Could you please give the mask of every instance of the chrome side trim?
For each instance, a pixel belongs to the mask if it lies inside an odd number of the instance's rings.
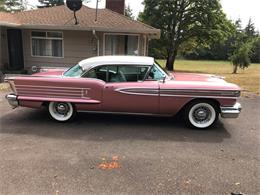
[[[133,95],[152,96],[168,97],[178,97],[197,98],[216,98],[237,99],[239,94],[235,95],[231,95],[234,93],[234,94],[238,91],[221,91],[215,90],[209,91],[211,90],[203,90],[191,89],[190,92],[188,88],[187,90],[181,89],[160,89],[162,90],[151,88],[140,88],[136,87],[138,88],[119,88],[114,91],[116,91],[124,94]]]
[[[49,86],[45,85],[47,86],[37,85],[38,86],[34,85],[16,85],[17,88],[22,87],[37,88],[46,88],[61,89],[73,89],[71,90],[75,89],[76,91],[76,89],[81,90],[82,88],[72,87],[65,87],[53,86]],[[84,88],[85,89],[90,90],[90,88]]]
[[[81,98],[88,99],[88,92],[92,89],[88,88],[77,88],[65,87],[45,86],[41,86],[23,85],[17,85],[17,93],[22,96],[27,96],[31,97],[32,96],[38,97],[40,96],[45,97],[47,96],[52,97],[56,97],[65,98],[63,97],[70,98]]]
[[[218,96],[210,96],[202,95],[204,96],[192,95],[172,95],[164,94],[160,94],[160,97],[179,97],[194,98],[208,98],[223,99],[238,99],[238,97],[234,97]]]
[[[234,97],[239,97],[240,95],[240,91],[232,90],[218,90],[200,89],[162,89],[160,90],[161,94],[167,94],[172,95],[170,94],[177,95],[200,95],[217,96]]]
[[[240,103],[236,103],[234,106],[228,107],[221,107],[221,117],[224,118],[238,118],[240,113],[242,109],[242,107]]]
[[[135,93],[129,92],[119,91],[120,93],[129,95],[133,95],[146,96],[159,96],[159,94],[155,94],[143,93]]]
[[[46,91],[50,91],[54,92],[58,91],[63,92],[78,92],[81,90],[77,89],[73,90],[74,89],[54,89],[50,88],[50,89],[45,88],[47,89],[35,88],[31,88],[27,87],[29,88],[21,87],[17,87],[17,90],[22,91],[41,91],[39,92]]]
[[[151,88],[137,87],[130,87],[126,88],[118,88],[115,90],[119,91],[134,90],[143,91],[141,90],[146,90],[157,91],[158,93],[159,89],[157,88]]]
[[[119,89],[114,90],[120,93],[131,95],[135,95],[148,96],[159,96],[159,90],[154,88],[117,88]]]
[[[160,114],[144,113],[139,113],[123,112],[114,112],[98,111],[89,111],[79,110],[76,112],[84,113],[88,113],[92,114],[90,113],[97,114],[106,114],[121,115],[129,115],[144,116],[150,116],[165,117],[170,117],[174,115],[168,114]]]
[[[17,95],[13,94],[8,94],[10,95],[6,95],[6,98],[9,104],[13,109],[19,106],[18,100],[17,99]]]
[[[58,97],[49,97],[37,96],[32,97],[24,96],[20,96],[19,95],[18,100],[33,101],[50,102],[66,102],[82,104],[98,104],[102,103],[98,100],[94,100],[85,98],[86,99],[78,98],[70,98],[62,97],[64,98]]]
[[[18,90],[18,94],[20,95],[21,94],[28,94],[26,95],[36,94],[51,95],[51,94],[62,95],[67,95],[80,96],[82,93],[82,91],[69,92],[57,91],[42,91],[26,90]]]

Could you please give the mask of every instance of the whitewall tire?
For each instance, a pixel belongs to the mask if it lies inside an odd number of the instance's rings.
[[[204,129],[212,127],[216,122],[218,119],[219,113],[218,113],[215,105],[210,102],[205,101],[205,102],[199,101],[201,102],[196,101],[198,102],[194,102],[187,106],[186,110],[185,111],[185,117],[184,115],[187,124],[192,127],[195,128],[200,129]]]
[[[75,114],[75,110],[72,104],[71,103],[61,102],[50,102],[48,108],[50,116],[57,121],[61,122],[65,122],[71,120]]]

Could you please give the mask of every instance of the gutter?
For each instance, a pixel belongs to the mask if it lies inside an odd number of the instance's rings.
[[[0,26],[13,27],[19,28],[22,29],[33,29],[38,30],[36,29],[43,30],[41,29],[47,30],[45,29],[54,30],[60,30],[87,31],[103,32],[124,33],[131,33],[142,34],[146,34],[152,39],[159,39],[161,34],[161,30],[159,29],[151,29],[141,30],[129,28],[129,29],[112,28],[98,27],[90,27],[70,26],[65,26],[45,25],[37,25],[21,24],[4,22],[0,21]]]
[[[0,26],[5,27],[20,27],[21,25],[16,23],[12,23],[4,22],[0,21]]]

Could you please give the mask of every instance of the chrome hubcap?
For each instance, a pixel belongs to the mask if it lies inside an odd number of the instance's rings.
[[[194,109],[193,116],[194,121],[197,121],[195,122],[202,124],[200,123],[205,123],[209,121],[211,117],[211,111],[206,107],[201,107],[197,108],[195,111]]]
[[[53,106],[55,106],[55,110],[58,114],[65,115],[69,112],[69,106],[67,104],[63,103],[57,103]]]

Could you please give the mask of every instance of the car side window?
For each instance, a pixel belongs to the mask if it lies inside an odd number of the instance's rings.
[[[143,81],[148,71],[149,67],[150,66],[146,66],[120,65],[107,65],[109,66],[104,66],[95,68],[88,71],[83,77],[86,78],[94,78],[102,80],[106,82],[112,83],[125,82],[134,82]]]
[[[108,82],[134,82],[143,81],[147,72],[149,68],[148,66],[142,66],[124,65],[119,65],[117,66],[112,66],[108,68],[109,74],[109,78]]]
[[[150,71],[148,75],[148,80],[159,80],[164,78],[165,76],[165,74],[161,71],[160,70],[157,66],[153,66]]]
[[[147,67],[143,66],[130,66],[124,65],[126,66],[119,66],[119,70],[120,74],[123,74],[126,80],[126,82],[134,82],[143,81],[146,74],[149,68],[147,65]]]
[[[102,67],[98,67],[90,70],[82,77],[87,78],[93,78],[97,79],[102,80],[105,82],[107,81],[107,66],[100,66]]]

